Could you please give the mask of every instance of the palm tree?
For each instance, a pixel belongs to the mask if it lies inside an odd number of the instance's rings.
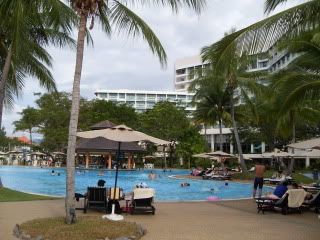
[[[94,22],[97,18],[103,27],[104,32],[110,36],[111,34],[111,26],[115,27],[116,31],[124,32],[128,35],[137,36],[141,35],[147,42],[152,52],[158,56],[160,61],[163,66],[166,62],[166,54],[159,40],[147,24],[137,15],[130,9],[130,5],[141,4],[141,5],[152,4],[159,6],[169,6],[173,11],[177,12],[181,7],[186,6],[200,13],[205,4],[205,0],[187,0],[183,1],[177,0],[164,0],[142,1],[98,0],[69,0],[72,7],[76,12],[80,18],[79,23],[75,72],[74,76],[72,96],[71,119],[70,117],[68,144],[67,159],[66,206],[66,222],[69,224],[73,222],[74,212],[74,164],[76,137],[79,111],[80,93],[80,84],[83,60],[84,45],[87,27],[87,19],[91,18],[90,30],[94,27]]]
[[[288,66],[287,68],[273,75],[274,89],[281,89],[280,93],[283,98],[281,107],[281,111],[285,114],[293,107],[308,100],[318,100],[320,97],[320,42],[320,29],[319,27],[314,30],[305,32],[294,38],[288,39],[280,45],[287,48],[289,53],[293,53],[298,55]]]
[[[0,15],[1,19],[0,28],[0,72],[1,76],[0,89],[0,127],[1,124],[4,102],[12,103],[14,96],[18,96],[22,89],[25,77],[30,76],[39,80],[40,85],[44,87],[48,90],[55,90],[55,84],[52,76],[48,68],[51,67],[51,57],[44,48],[50,44],[61,46],[68,44],[75,44],[68,35],[72,28],[76,16],[70,8],[58,0],[38,0],[34,1],[28,0],[5,0],[0,2]]]
[[[230,115],[228,109],[230,106],[230,93],[227,85],[225,81],[219,76],[215,75],[215,72],[211,69],[204,69],[202,75],[190,84],[190,90],[195,92],[195,95],[193,99],[193,102],[197,109],[193,112],[195,121],[211,125],[214,126],[218,121],[219,127],[219,150],[223,152],[223,142],[222,125],[230,121]]]

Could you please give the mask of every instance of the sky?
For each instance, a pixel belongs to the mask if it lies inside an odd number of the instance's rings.
[[[100,27],[97,23],[91,32],[94,42],[94,46],[86,46],[85,50],[81,86],[81,95],[89,100],[95,97],[94,92],[98,89],[122,89],[145,90],[173,90],[174,68],[174,63],[177,59],[199,54],[201,48],[217,41],[232,28],[240,29],[266,17],[263,12],[264,0],[207,0],[207,5],[199,16],[190,10],[184,9],[177,14],[173,14],[169,8],[149,7],[134,6],[133,10],[148,23],[160,40],[168,56],[167,67],[162,68],[157,57],[152,54],[147,45],[141,38],[132,38],[116,33],[110,38],[102,32]],[[60,49],[48,48],[49,52],[53,58],[52,72],[59,91],[71,92],[75,63],[75,51],[67,48]],[[27,78],[23,94],[16,102],[13,110],[6,110],[2,121],[8,135],[20,136],[29,134],[22,132],[14,132],[13,122],[19,119],[19,114],[26,106],[35,106],[34,101],[39,97],[32,94],[37,92],[46,93],[38,85],[37,80]],[[276,11],[282,10],[302,1],[296,0],[280,7]]]

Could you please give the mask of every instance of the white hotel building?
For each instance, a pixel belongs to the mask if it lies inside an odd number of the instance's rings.
[[[202,58],[198,55],[179,59],[175,62],[174,77],[174,87],[177,92],[184,92],[188,91],[189,86],[195,79],[194,73],[197,73],[199,69],[204,68],[207,64],[202,62]],[[292,60],[297,57],[297,54],[291,54],[286,51],[277,51],[275,47],[271,47],[266,53],[262,54],[254,60],[248,67],[249,72],[259,71],[266,70],[264,71],[274,72],[287,67]],[[219,145],[219,129],[215,126],[214,128],[202,129],[200,133],[201,135],[206,136],[206,140],[208,144],[212,151],[217,150]],[[232,135],[232,129],[228,128],[223,128],[223,139],[224,151],[228,152],[233,153],[233,146],[230,140]],[[250,146],[247,146],[247,151],[252,153],[265,151],[265,143],[258,143],[256,144],[250,144]]]
[[[133,107],[137,112],[144,112],[149,109],[153,108],[156,103],[163,101],[167,101],[172,102],[176,104],[176,106],[184,108],[188,111],[194,111],[195,109],[191,104],[194,94],[190,93],[183,92],[165,91],[150,91],[128,90],[97,90],[95,93],[97,99],[101,99],[114,102],[126,104]]]

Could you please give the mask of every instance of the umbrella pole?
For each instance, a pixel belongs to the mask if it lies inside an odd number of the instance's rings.
[[[116,193],[117,184],[118,176],[119,160],[120,154],[121,142],[118,142],[118,149],[116,159],[116,173],[115,180],[114,191],[113,196],[115,201],[116,195],[115,197]],[[112,214],[114,214],[115,206],[115,204],[113,204],[112,209]]]

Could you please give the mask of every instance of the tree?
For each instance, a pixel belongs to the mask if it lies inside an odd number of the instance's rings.
[[[51,57],[44,48],[50,44],[61,47],[67,44],[74,44],[73,40],[67,35],[72,31],[72,26],[76,16],[65,4],[58,0],[38,0],[34,1],[28,0],[3,0],[0,4],[0,18],[1,16],[0,31],[1,35],[0,40],[0,73],[1,77],[0,86],[0,127],[2,118],[4,100],[10,104],[15,96],[18,96],[24,85],[24,79],[29,76],[39,80],[40,85],[50,91],[56,90],[55,83],[48,67],[51,67]]]
[[[159,40],[147,24],[126,5],[129,4],[139,4],[144,5],[148,3],[144,1],[118,1],[114,0],[110,1],[104,0],[94,0],[90,1],[86,0],[70,0],[69,2],[80,18],[77,41],[77,49],[75,71],[73,84],[71,112],[69,130],[67,157],[66,215],[66,223],[71,224],[74,220],[74,165],[75,149],[79,110],[80,96],[80,84],[83,60],[84,43],[87,27],[87,19],[91,16],[91,24],[89,28],[92,29],[94,25],[94,20],[98,19],[107,35],[111,35],[111,28],[112,24],[118,32],[124,32],[128,35],[137,36],[142,35],[147,42],[152,52],[158,56],[161,63],[165,65],[166,59],[166,54]],[[184,1],[176,0],[154,0],[150,3],[160,6],[170,6],[173,11],[178,11],[181,7],[186,6],[194,10],[199,13],[204,5],[205,0],[188,0]]]
[[[14,122],[15,127],[15,131],[28,131],[30,136],[31,146],[32,144],[32,137],[33,129],[39,126],[40,121],[39,110],[35,109],[36,108],[27,107],[26,109],[22,109],[24,110],[19,114],[22,116],[20,120]]]
[[[203,139],[199,133],[199,129],[191,124],[191,119],[188,119],[185,110],[181,108],[176,107],[174,103],[168,102],[161,102],[156,104],[153,108],[144,113],[141,114],[140,118],[141,126],[140,130],[146,133],[156,137],[170,141],[176,143],[176,154],[186,160],[190,161],[193,154],[201,152],[205,150],[205,143]],[[173,160],[171,155],[170,160],[171,166]],[[173,150],[171,147],[170,154],[172,154]]]
[[[40,121],[38,132],[43,135],[43,140],[41,144],[42,147],[50,151],[63,151],[67,143],[68,127],[70,116],[66,113],[70,112],[71,105],[70,94],[64,92],[58,93],[45,94],[40,97],[36,102],[38,108]]]
[[[89,129],[89,127],[101,121],[108,120],[117,124],[124,124],[134,129],[138,128],[139,124],[138,114],[134,111],[136,110],[130,106],[123,104],[118,104],[110,101],[100,100],[95,100],[89,101],[83,100],[80,104],[79,127],[80,129],[85,130]]]
[[[230,107],[230,92],[226,83],[220,76],[215,74],[215,71],[210,68],[204,70],[198,78],[194,81],[191,86],[191,90],[195,91],[195,95],[193,99],[196,109],[193,114],[194,118],[196,122],[200,122],[214,126],[218,121],[219,127],[219,150],[223,152],[223,142],[222,125],[230,122],[230,115],[228,110]]]

